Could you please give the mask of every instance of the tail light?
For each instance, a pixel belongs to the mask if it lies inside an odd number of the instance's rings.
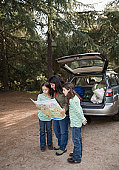
[[[107,89],[106,94],[106,96],[113,96],[113,90],[111,89]]]

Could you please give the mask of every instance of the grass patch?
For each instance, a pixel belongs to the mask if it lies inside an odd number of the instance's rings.
[[[41,93],[38,91],[27,91],[27,93]]]

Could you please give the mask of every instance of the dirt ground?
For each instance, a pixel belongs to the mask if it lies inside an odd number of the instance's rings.
[[[69,153],[72,152],[73,144],[71,138],[71,131],[69,127],[69,139],[67,147],[67,152],[61,156],[56,156],[54,150],[51,151],[47,149],[45,152],[41,152],[39,147],[40,143],[39,136],[39,127],[37,113],[37,109],[33,103],[31,102],[29,98],[36,100],[37,94],[33,94],[22,92],[1,92],[0,95],[0,170],[62,170],[69,170],[71,169],[76,170],[80,169],[81,170],[119,170],[119,122],[114,121],[109,117],[91,117],[91,123],[82,128],[83,146],[83,153],[82,162],[79,164],[68,164],[67,160]],[[53,132],[53,142],[54,146],[58,143]]]

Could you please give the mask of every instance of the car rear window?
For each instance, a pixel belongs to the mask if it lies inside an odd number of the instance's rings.
[[[104,65],[103,61],[94,59],[93,60],[89,59],[91,60],[85,60],[75,61],[67,63],[67,64],[71,69],[75,69],[81,67],[79,68],[90,67],[96,66],[99,67],[104,67]]]

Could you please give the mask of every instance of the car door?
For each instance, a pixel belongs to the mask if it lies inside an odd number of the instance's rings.
[[[119,106],[119,85],[117,79],[117,75],[115,74],[111,74],[109,78],[110,83],[113,90],[113,101],[115,105]]]

